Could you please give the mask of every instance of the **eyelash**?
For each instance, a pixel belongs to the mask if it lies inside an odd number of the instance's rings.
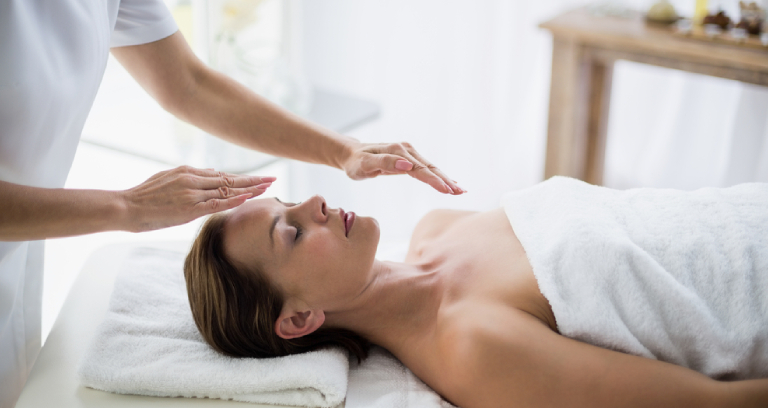
[[[303,229],[298,225],[295,226],[296,230],[296,233],[294,241],[297,241],[302,234],[303,233]]]

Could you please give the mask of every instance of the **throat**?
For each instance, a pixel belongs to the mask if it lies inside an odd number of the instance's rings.
[[[431,264],[413,265],[404,263],[376,261],[375,267],[381,268],[376,272],[376,279],[356,301],[356,306],[347,312],[336,314],[326,312],[326,319],[330,326],[345,328],[361,335],[372,343],[385,348],[394,353],[396,348],[404,344],[408,344],[421,338],[434,329],[443,296],[443,281],[440,269]]]

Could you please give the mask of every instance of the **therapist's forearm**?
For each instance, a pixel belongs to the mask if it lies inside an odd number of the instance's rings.
[[[31,187],[0,181],[0,241],[21,241],[73,236],[103,231],[120,229],[122,221],[121,214],[121,207],[117,192],[94,190],[50,189]]]
[[[202,216],[230,209],[242,204],[248,199],[262,194],[271,184],[273,177],[241,176],[218,172],[210,169],[198,169],[182,166],[158,173],[137,186],[126,190],[114,191],[37,188],[0,181],[0,241],[18,241],[73,236],[112,230],[122,230],[134,232],[149,231],[184,224]]]
[[[150,94],[168,111],[179,118],[223,139],[245,147],[284,157],[341,168],[359,142],[315,125],[273,104],[234,80],[208,67],[197,58],[179,31],[169,37],[151,43],[132,46],[114,48],[110,51],[141,85]]]
[[[327,165],[341,169],[343,163],[349,156],[356,140],[317,126],[279,107],[228,77],[207,67],[201,67],[194,82],[195,91],[189,93],[189,98],[174,105],[176,116],[210,133],[241,146],[288,158]]]
[[[364,143],[313,124],[271,103],[230,78],[209,68],[196,57],[179,31],[165,38],[148,44],[112,48],[111,52],[149,94],[165,109],[179,118],[223,139],[245,147],[275,155],[308,162],[328,165],[345,171],[351,179],[360,179],[392,174],[406,174],[430,185],[438,191],[457,195],[465,192],[451,179],[421,155],[409,143]]]

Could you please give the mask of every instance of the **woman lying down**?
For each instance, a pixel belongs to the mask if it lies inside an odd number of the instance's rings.
[[[330,207],[319,195],[296,205],[271,199],[253,200],[228,213],[209,218],[186,260],[185,273],[192,314],[203,337],[215,349],[230,356],[267,357],[298,353],[330,345],[341,345],[362,360],[370,343],[383,346],[447,400],[460,407],[768,407],[768,184],[748,184],[726,189],[704,189],[693,192],[647,189],[616,191],[564,178],[556,178],[504,197],[502,208],[486,212],[438,210],[427,214],[415,228],[405,263],[375,260],[380,227],[374,219]]]

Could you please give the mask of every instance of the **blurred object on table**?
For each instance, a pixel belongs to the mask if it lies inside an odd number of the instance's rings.
[[[646,14],[646,18],[649,22],[661,24],[671,24],[675,22],[680,18],[677,13],[673,5],[667,0],[660,0],[652,5]]]
[[[742,29],[752,35],[759,35],[765,20],[765,10],[759,7],[757,3],[753,2],[749,3],[740,0],[739,4],[741,15],[741,20],[737,23],[736,28]]]
[[[707,16],[708,12],[708,0],[696,0],[694,14],[693,19],[693,23],[697,25],[703,25],[703,19]]]
[[[703,25],[715,25],[719,27],[723,30],[727,29],[731,23],[731,19],[726,14],[724,10],[718,10],[718,12],[713,14],[711,13],[706,16],[703,21]]]

